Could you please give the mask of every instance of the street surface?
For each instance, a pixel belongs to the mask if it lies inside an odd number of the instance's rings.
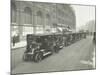
[[[25,48],[22,48],[14,50],[11,51],[12,61],[11,59],[12,64],[11,69],[12,67],[12,74],[19,73],[28,73],[43,72],[57,71],[61,71],[76,70],[80,70],[95,69],[95,44],[94,46],[92,39],[94,39],[90,36],[86,36],[88,37],[85,39],[81,39],[83,40],[77,41],[78,42],[72,44],[72,45],[65,47],[64,48],[60,50],[60,52],[56,54],[56,53],[44,59],[40,62],[39,63],[31,62],[24,62],[22,59],[23,54],[25,50]]]

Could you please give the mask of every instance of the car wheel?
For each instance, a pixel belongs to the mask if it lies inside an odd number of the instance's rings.
[[[23,60],[26,61],[27,61],[27,57],[25,53],[23,56]]]
[[[54,52],[57,53],[59,52],[59,48],[58,47],[54,47]]]
[[[43,58],[43,53],[42,52],[40,53],[36,53],[34,56],[34,62],[38,62],[42,60]]]

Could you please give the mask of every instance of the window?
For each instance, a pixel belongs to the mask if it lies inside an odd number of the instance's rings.
[[[37,25],[43,25],[43,22],[42,13],[43,12],[39,11],[37,13]]]
[[[11,30],[12,30],[11,35],[13,38],[13,36],[18,34],[18,26],[11,26]]]
[[[30,8],[28,7],[27,6],[24,10],[25,18],[24,22],[25,20],[25,24],[32,24],[32,12]]]
[[[26,36],[28,34],[33,34],[33,27],[23,27],[23,36]]]
[[[16,22],[16,7],[14,3],[12,3],[11,6],[11,22],[14,23]]]
[[[50,15],[48,14],[46,14],[46,25],[50,25]]]
[[[39,34],[43,33],[43,26],[37,26],[36,29],[36,33]]]

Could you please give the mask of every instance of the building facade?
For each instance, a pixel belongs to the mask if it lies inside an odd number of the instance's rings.
[[[76,19],[74,11],[70,5],[69,4],[65,4],[49,3],[34,2],[28,1],[18,1],[12,0],[11,3],[11,37],[12,37],[17,34],[19,37],[20,41],[23,40],[25,40],[27,34],[34,34],[43,33],[41,34],[48,33],[52,33],[57,32],[57,28],[59,27],[61,28],[65,28],[67,25],[70,26],[71,29],[74,30],[76,29]]]

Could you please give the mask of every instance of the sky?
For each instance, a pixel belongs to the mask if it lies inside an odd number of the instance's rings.
[[[82,27],[84,25],[89,21],[91,20],[95,20],[95,7],[94,6],[90,6],[76,5],[71,5],[73,8],[75,12],[76,16],[76,28]]]

